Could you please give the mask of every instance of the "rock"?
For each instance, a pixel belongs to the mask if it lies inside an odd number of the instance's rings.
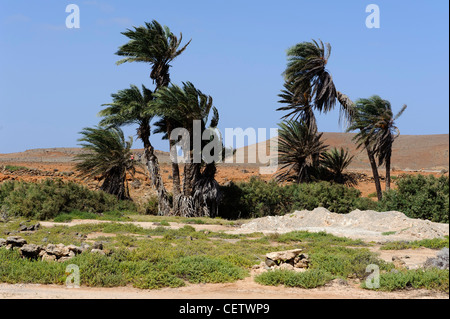
[[[105,255],[107,254],[102,250],[98,249],[93,249],[92,248],[91,253],[96,253],[104,256]]]
[[[20,232],[25,231],[27,231],[28,227],[25,225],[21,225],[19,229]]]
[[[449,269],[449,248],[444,248],[438,253],[436,258],[428,258],[424,264],[424,268],[428,268]]]
[[[13,247],[21,247],[26,244],[27,244],[26,240],[19,236],[10,236],[12,237],[7,237],[6,242],[7,245],[11,245]]]
[[[42,256],[42,261],[56,261],[56,259],[57,259],[55,255],[52,255],[45,253]]]
[[[103,243],[101,242],[95,242],[92,246],[93,250],[94,249],[102,250],[103,248]]]
[[[294,270],[294,266],[290,265],[292,264],[287,263],[284,263],[280,264],[281,265],[275,267],[275,269],[284,270]]]
[[[1,238],[0,239],[0,247],[6,246],[7,245],[7,241],[5,239]]]
[[[292,250],[284,251],[274,252],[266,254],[266,258],[270,259],[276,262],[278,261],[285,262],[290,260],[294,260],[302,251],[302,249],[296,249]]]
[[[48,238],[46,237],[45,236],[42,240],[42,242],[48,242]]]
[[[75,254],[81,254],[83,251],[84,250],[80,247],[78,247],[74,245],[69,245],[65,247],[70,251],[69,254],[70,256],[70,252],[73,252]]]
[[[273,267],[277,265],[272,259],[266,257],[265,264],[269,267]]]
[[[401,258],[397,256],[393,256],[392,259],[394,266],[397,269],[407,269],[406,264]]]
[[[40,253],[43,249],[41,246],[33,244],[24,244],[19,250],[21,256],[25,258],[36,259],[38,258]]]

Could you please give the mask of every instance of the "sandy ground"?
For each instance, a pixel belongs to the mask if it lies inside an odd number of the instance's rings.
[[[143,290],[130,287],[102,288],[81,287],[77,288],[68,288],[64,286],[29,284],[0,284],[0,298],[23,299],[449,299],[447,294],[434,292],[426,290],[410,290],[395,292],[382,292],[362,289],[353,284],[343,285],[335,281],[323,287],[309,289],[262,286],[254,282],[252,275],[243,280],[227,284],[190,284],[185,287],[177,288],[165,288],[158,290]]]

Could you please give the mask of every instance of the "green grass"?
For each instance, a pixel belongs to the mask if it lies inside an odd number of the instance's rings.
[[[11,171],[9,172],[13,172],[23,170],[27,170],[30,168],[22,166],[7,165],[6,164],[5,169]]]
[[[417,249],[422,247],[426,248],[435,249],[441,249],[446,247],[449,248],[449,236],[445,236],[445,238],[423,239],[425,240],[406,242],[398,241],[394,242],[390,242],[383,245],[380,249],[383,250],[396,250],[413,249]]]

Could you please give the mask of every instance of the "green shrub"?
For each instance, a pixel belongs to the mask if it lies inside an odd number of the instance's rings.
[[[91,191],[88,188],[73,182],[65,182],[61,180],[52,180],[48,179],[38,183],[16,182],[7,182],[0,185],[0,207],[6,207],[9,216],[19,216],[41,220],[45,220],[54,218],[61,213],[68,213],[74,211],[94,213],[102,213],[107,211],[124,210],[136,210],[135,205],[130,201],[119,201],[116,197],[101,191]]]
[[[226,261],[208,256],[190,256],[179,259],[181,260],[171,266],[171,273],[192,283],[218,283],[233,282],[239,279],[244,279],[247,273],[246,271]]]
[[[281,215],[292,212],[296,210],[312,210],[317,207],[321,206],[326,208],[335,213],[348,213],[355,209],[367,210],[376,208],[376,203],[366,198],[362,198],[360,191],[353,188],[338,184],[327,182],[292,184],[283,186],[278,184],[274,181],[266,182],[254,177],[248,182],[229,185],[221,188],[224,194],[224,198],[219,208],[219,215],[224,218],[234,219],[243,218],[253,218],[266,216]]]
[[[438,178],[431,175],[429,176],[418,175],[414,176],[410,175],[406,175],[401,177],[396,181],[397,189],[385,192],[382,201],[378,203],[378,209],[382,211],[387,211],[392,210],[399,211],[411,218],[415,218],[426,219],[434,222],[449,223],[449,176],[442,176]]]
[[[296,287],[309,289],[314,288],[325,285],[328,282],[334,278],[334,276],[327,272],[319,269],[320,270],[309,270],[305,272],[297,272],[282,270],[269,271],[255,277],[255,281],[260,284],[265,285],[274,286],[283,285],[289,287]]]
[[[432,269],[426,270],[418,269],[416,270],[408,270],[395,273],[391,272],[383,273],[380,276],[380,286],[379,290],[388,291],[407,289],[421,289],[436,290],[448,293],[449,291],[449,270]],[[363,288],[367,288],[364,281],[362,284]]]

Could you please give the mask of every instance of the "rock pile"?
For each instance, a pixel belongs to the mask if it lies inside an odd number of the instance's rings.
[[[449,270],[449,248],[444,248],[438,253],[436,258],[428,258],[424,266],[426,268],[432,268],[445,269]]]
[[[0,247],[4,247],[11,250],[18,247],[20,253],[23,258],[34,259],[40,259],[44,261],[55,261],[64,262],[83,252],[88,251],[92,253],[98,253],[104,255],[106,254],[101,243],[94,243],[92,250],[89,245],[85,244],[81,246],[58,244],[57,245],[51,244],[44,246],[33,244],[28,244],[25,239],[19,236],[12,236],[5,239],[0,238]]]
[[[309,268],[309,258],[307,254],[303,254],[301,249],[293,249],[295,250],[281,251],[268,253],[265,257],[265,261],[258,265],[253,268],[256,270],[284,270],[303,271]]]

